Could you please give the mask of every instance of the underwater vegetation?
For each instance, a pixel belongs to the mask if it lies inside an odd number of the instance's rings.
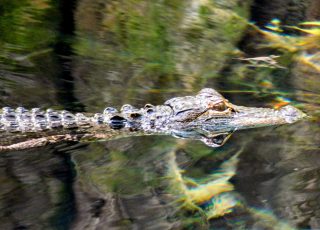
[[[200,216],[204,222],[230,214],[231,214],[235,211],[241,210],[251,216],[251,217],[255,222],[256,227],[260,228],[284,229],[282,230],[295,229],[287,223],[277,218],[271,211],[250,207],[241,199],[240,195],[234,191],[234,187],[230,180],[236,173],[237,167],[242,149],[240,149],[237,153],[221,164],[218,170],[216,170],[206,178],[202,178],[201,180],[196,180],[183,175],[185,171],[180,168],[179,167],[176,161],[176,156],[174,151],[169,153],[168,167],[167,176],[169,180],[170,193],[175,195],[176,197],[174,204],[178,204],[178,211],[181,210],[192,212],[195,217],[192,221],[199,221]]]
[[[262,68],[281,69],[285,70],[288,66],[295,64],[300,64],[305,65],[317,71],[320,71],[319,53],[320,43],[320,21],[308,22],[303,22],[296,26],[290,26],[282,25],[280,20],[274,19],[262,29],[253,23],[249,23],[251,36],[256,36],[261,38],[255,46],[254,48],[256,51],[265,50],[269,53],[273,53],[268,56],[249,57],[243,58],[244,57],[234,58],[240,60],[244,63],[247,63],[246,67]],[[290,34],[286,31],[290,29]]]
[[[270,211],[249,207],[234,190],[234,185],[229,181],[236,173],[239,156],[242,152],[241,148],[237,153],[221,164],[218,170],[213,171],[208,177],[197,180],[184,176],[183,175],[184,171],[177,165],[175,152],[173,151],[169,153],[168,169],[167,176],[169,180],[170,193],[176,196],[175,204],[178,204],[178,210],[186,210],[190,212],[196,217],[190,220],[199,221],[199,216],[206,223],[210,220],[224,216],[233,212],[237,209],[241,209],[249,215],[256,223],[257,227],[287,230],[291,229],[295,229],[285,222],[279,219]]]
[[[183,170],[179,168],[176,162],[174,152],[169,152],[168,173],[168,177],[170,181],[170,188],[174,194],[178,195],[177,203],[180,203],[180,207],[189,210],[202,212],[208,219],[222,216],[227,213],[231,212],[233,207],[238,203],[236,202],[227,202],[231,199],[223,199],[227,197],[224,193],[234,191],[234,186],[228,181],[235,175],[239,152],[221,165],[219,170],[216,171],[206,178],[202,179],[203,183],[197,181],[193,179],[183,176]],[[208,205],[207,211],[203,207]]]
[[[193,213],[193,218],[191,218],[194,222],[202,220],[201,226],[202,225],[212,218],[217,218],[223,216],[228,213],[231,213],[234,207],[241,203],[230,193],[234,190],[234,186],[228,181],[235,175],[239,152],[221,165],[219,170],[214,171],[211,175],[198,181],[189,177],[183,176],[183,170],[177,165],[176,160],[175,152],[173,151],[169,153],[167,177],[169,180],[169,186],[170,194],[174,194],[176,198],[174,204],[178,204],[178,208],[177,211],[187,211]]]
[[[307,22],[303,22],[296,26],[291,26],[281,25],[281,21],[277,19],[273,19],[270,24],[266,25],[266,29],[261,29],[253,24],[250,25],[261,34],[264,40],[260,47],[261,48],[271,48],[281,52],[283,56],[284,55],[290,53],[293,61],[300,62],[318,71],[320,70],[319,60],[318,59],[319,55],[320,41],[320,21]],[[295,32],[295,34],[291,34],[285,33],[285,29],[289,29]],[[275,62],[270,64],[275,65]]]
[[[319,50],[320,38],[320,21],[308,22],[303,22],[295,26],[290,26],[284,25],[279,19],[274,19],[263,27],[258,26],[252,22],[248,22],[248,27],[243,39],[229,64],[224,70],[223,74],[234,86],[234,91],[251,93],[262,100],[269,101],[269,105],[276,108],[292,103],[296,106],[302,109],[309,105],[305,103],[295,103],[295,98],[314,98],[309,100],[316,101],[317,95],[308,95],[311,93],[300,89],[294,92],[286,87],[286,84],[290,84],[298,81],[302,84],[314,85],[316,77],[311,80],[311,76],[319,74],[320,68],[320,54]]]
[[[281,21],[277,19],[273,19],[269,24],[264,27],[267,29],[261,29],[252,23],[249,25],[253,28],[261,34],[262,34],[266,42],[265,46],[273,48],[285,50],[290,52],[305,51],[311,51],[320,47],[320,21],[308,22],[303,22],[298,25],[300,26],[291,26],[281,25]],[[296,32],[295,34],[291,34],[285,33],[285,29],[290,29]],[[308,26],[310,28],[304,28]],[[300,31],[302,33],[296,33]]]

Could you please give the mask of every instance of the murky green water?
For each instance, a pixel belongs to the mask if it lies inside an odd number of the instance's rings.
[[[76,111],[98,112],[108,105],[117,107],[129,103],[139,107],[146,103],[159,104],[174,96],[194,94],[203,87],[214,87],[233,103],[246,106],[277,107],[289,103],[298,107],[309,115],[308,119],[293,125],[236,132],[222,148],[212,149],[199,142],[160,136],[137,137],[90,144],[74,144],[66,143],[26,151],[6,153],[0,156],[0,229],[244,229],[320,229],[320,223],[319,90],[319,52],[313,47],[291,51],[266,38],[249,25],[251,1],[226,0],[222,1],[141,1],[97,1],[1,0],[0,5],[0,106],[17,106],[65,109]],[[203,184],[199,197],[205,199],[198,207],[183,206],[180,200],[186,200],[186,191],[178,179],[182,174],[188,189]],[[247,57],[267,57],[278,54],[276,66],[265,61],[260,62],[242,60]],[[224,191],[216,181],[224,173],[230,174],[228,191]],[[222,195],[209,197],[203,194],[210,189],[222,189]]]

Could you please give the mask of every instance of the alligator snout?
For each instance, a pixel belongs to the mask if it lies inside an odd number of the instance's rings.
[[[287,123],[293,123],[298,121],[306,117],[307,115],[300,110],[290,105],[289,105],[282,107],[279,111],[279,112],[283,117]]]

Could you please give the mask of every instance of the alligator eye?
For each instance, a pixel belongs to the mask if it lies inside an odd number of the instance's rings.
[[[225,103],[221,102],[220,103],[212,105],[211,109],[217,111],[222,112],[228,109],[228,108]]]

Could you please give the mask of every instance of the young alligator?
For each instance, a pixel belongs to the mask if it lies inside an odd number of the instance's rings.
[[[56,111],[49,109],[45,111],[35,108],[30,110],[20,107],[14,110],[8,107],[3,108],[0,117],[0,152],[4,151],[25,149],[44,145],[61,141],[89,141],[108,140],[128,136],[151,135],[171,135],[181,138],[189,138],[201,140],[209,146],[216,147],[223,145],[233,132],[237,130],[290,123],[296,122],[306,116],[301,111],[291,106],[286,106],[278,110],[263,108],[253,108],[234,105],[213,89],[205,88],[200,91],[196,96],[189,96],[172,98],[164,103],[164,105],[154,106],[150,104],[146,104],[143,108],[137,109],[130,105],[123,105],[119,113],[115,108],[107,107],[102,114],[98,113],[91,116],[80,113],[74,114],[67,111]]]

